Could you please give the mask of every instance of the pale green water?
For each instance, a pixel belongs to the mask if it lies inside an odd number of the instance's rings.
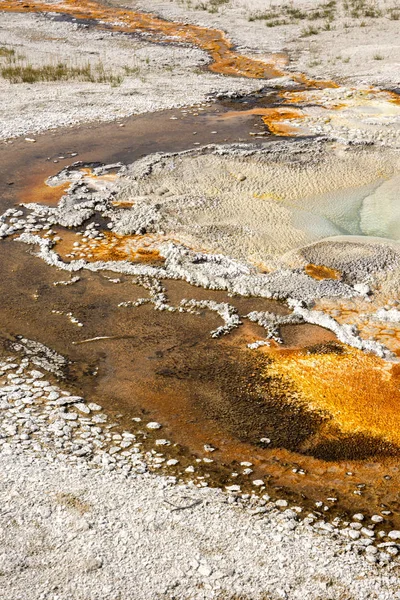
[[[304,200],[304,209],[293,208],[292,222],[294,227],[301,229],[314,238],[328,237],[342,235],[368,236],[393,239],[400,241],[400,176],[397,175],[388,180],[383,180],[359,188],[339,190],[329,194]]]

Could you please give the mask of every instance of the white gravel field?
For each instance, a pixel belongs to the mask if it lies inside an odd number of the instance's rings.
[[[94,69],[100,64],[108,75],[119,75],[123,78],[120,84],[84,82],[75,80],[29,83],[11,83],[0,76],[0,140],[41,132],[59,127],[97,121],[110,121],[136,114],[196,104],[205,100],[209,94],[224,91],[250,92],[260,88],[260,82],[242,78],[228,78],[201,69],[208,61],[208,55],[199,49],[180,46],[171,46],[149,43],[118,33],[90,30],[72,23],[54,21],[42,15],[0,13],[0,46],[12,49],[20,56],[23,63],[38,66],[64,62],[71,66],[91,64]],[[126,75],[125,67],[132,71]]]

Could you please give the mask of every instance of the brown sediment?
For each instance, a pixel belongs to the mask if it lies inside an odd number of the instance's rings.
[[[216,341],[209,332],[221,324],[220,317],[207,309],[196,315],[155,311],[150,304],[135,308],[118,308],[118,304],[145,296],[148,292],[122,275],[118,284],[107,278],[107,274],[80,272],[80,281],[70,286],[54,286],[59,279],[68,279],[69,275],[52,269],[28,252],[25,245],[6,240],[0,258],[3,286],[2,309],[0,313],[0,327],[3,339],[12,339],[19,334],[46,344],[71,360],[66,379],[72,390],[98,402],[111,414],[122,413],[127,428],[132,417],[160,421],[164,425],[163,436],[179,443],[196,456],[204,457],[204,443],[218,448],[212,455],[213,481],[223,482],[229,469],[241,472],[240,460],[254,463],[254,473],[249,477],[241,474],[236,481],[245,489],[251,486],[252,479],[264,478],[268,490],[306,504],[332,496],[338,497],[338,510],[380,511],[382,503],[397,508],[397,492],[400,481],[398,458],[384,457],[384,448],[370,439],[344,434],[324,415],[309,410],[305,403],[294,403],[291,396],[297,393],[295,383],[288,382],[286,375],[269,377],[267,370],[301,354],[292,348],[259,351],[247,350],[244,343],[266,335],[257,324]],[[166,281],[168,299],[176,306],[182,298],[204,298],[232,303],[242,315],[252,310],[264,310],[285,314],[289,309],[275,301],[252,298],[229,298],[225,293],[196,288],[179,281]],[[282,331],[284,341],[296,345],[307,337],[310,342],[321,342],[332,353],[328,334],[320,328],[297,325],[297,333],[287,328]],[[69,311],[84,325],[80,329],[64,316]],[[110,336],[114,339],[99,340],[89,344],[74,344],[98,336]],[[366,484],[361,497],[353,495],[357,484]],[[268,436],[272,441],[269,448],[259,441]],[[306,476],[292,470],[305,469]],[[345,475],[348,470],[356,474],[352,478]],[[312,356],[316,362],[321,358],[317,354]],[[357,451],[362,448],[361,462]]]
[[[317,265],[310,263],[304,269],[307,275],[317,280],[333,279],[337,280],[341,279],[342,274],[338,270],[327,267],[323,265]]]
[[[23,202],[28,203],[37,203],[52,206],[56,206],[64,194],[70,186],[70,182],[64,182],[54,186],[48,186],[43,180],[42,176],[30,177],[28,176],[25,182],[25,189]]]
[[[192,44],[208,52],[213,61],[209,66],[209,70],[227,75],[239,76],[258,79],[278,77],[286,74],[284,68],[287,62],[286,56],[282,52],[271,54],[270,61],[263,61],[246,57],[236,53],[231,42],[227,39],[222,31],[198,26],[190,24],[178,23],[165,20],[148,13],[135,12],[128,9],[106,6],[94,1],[84,0],[65,0],[60,5],[32,0],[28,3],[7,1],[0,4],[0,10],[14,12],[49,12],[69,15],[81,19],[95,20],[98,27],[107,27],[117,31],[130,33],[145,32],[151,35],[152,41],[167,41],[171,43],[181,42]],[[312,81],[309,85],[320,87],[337,87],[333,82]],[[289,74],[293,79],[307,85],[309,80],[302,74]]]
[[[283,343],[283,347],[296,348],[301,349],[309,346],[316,345],[326,344],[337,340],[336,335],[331,331],[315,325],[305,323],[300,325],[285,325],[280,327],[280,334]]]

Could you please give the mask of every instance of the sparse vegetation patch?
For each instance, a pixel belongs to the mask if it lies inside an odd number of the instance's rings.
[[[114,86],[122,83],[123,77],[120,75],[116,75],[106,72],[101,62],[93,68],[89,63],[83,66],[71,66],[66,63],[60,62],[56,64],[51,64],[35,67],[31,64],[9,64],[1,68],[0,73],[3,78],[14,84],[21,83],[51,82],[58,81],[78,80],[87,82],[100,83],[109,83]]]

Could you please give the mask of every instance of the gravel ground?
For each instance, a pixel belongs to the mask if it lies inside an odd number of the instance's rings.
[[[207,54],[195,48],[151,44],[119,33],[90,30],[76,24],[55,21],[48,17],[29,14],[16,14],[2,13],[0,27],[0,45],[16,51],[23,63],[38,66],[65,62],[70,66],[83,66],[90,63],[93,69],[102,64],[106,75],[119,75],[124,79],[120,84],[65,81],[13,84],[0,77],[0,140],[84,122],[97,121],[108,121],[136,114],[195,104],[204,101],[209,94],[229,90],[247,93],[259,88],[261,82],[238,78],[227,78],[201,69],[208,61]],[[132,70],[128,75],[125,67]]]
[[[140,600],[167,599],[279,599],[392,600],[400,597],[400,580],[390,568],[379,574],[374,567],[323,533],[315,533],[308,525],[297,522],[296,513],[290,510],[259,513],[229,505],[225,496],[217,491],[183,486],[172,488],[166,479],[151,475],[140,475],[126,479],[118,474],[97,472],[64,464],[39,460],[32,462],[21,456],[1,454],[0,564],[2,597],[9,600],[74,598],[87,600],[130,599]],[[172,506],[188,506],[198,502],[193,508],[177,510]]]
[[[364,8],[357,17],[350,15],[341,0],[336,3],[337,9],[327,30],[327,19],[288,19],[282,6],[289,5],[310,14],[312,9],[324,7],[324,3],[313,0],[276,0],[270,3],[263,0],[229,0],[220,3],[217,10],[215,0],[196,2],[177,0],[152,0],[151,10],[166,18],[194,22],[205,26],[223,29],[242,52],[259,57],[272,52],[287,52],[290,59],[290,70],[303,72],[312,77],[331,78],[340,82],[380,86],[384,88],[396,88],[400,86],[400,45],[399,41],[400,23],[396,18],[400,14],[396,0],[383,0],[359,2]],[[147,0],[124,0],[124,5],[148,11],[149,7]],[[277,15],[268,21],[275,23],[286,23],[267,28],[266,21],[252,18],[273,12]],[[374,17],[368,16],[368,9],[382,9],[382,16]],[[350,10],[356,5],[355,1],[349,1]],[[391,19],[391,10],[397,7]],[[120,0],[110,0],[116,5]]]
[[[50,373],[43,373],[43,367],[55,371],[62,367],[62,358],[25,339],[14,347],[29,354],[18,366],[14,356],[1,363],[0,400],[1,415],[0,490],[0,597],[15,600],[76,598],[88,600],[143,599],[258,599],[391,600],[400,596],[400,581],[395,563],[390,563],[393,554],[397,554],[399,533],[374,531],[376,518],[379,530],[382,517],[372,517],[369,525],[362,515],[354,515],[352,523],[328,524],[314,517],[298,520],[299,507],[290,507],[286,501],[268,502],[268,498],[243,497],[232,488],[230,494],[204,487],[198,482],[177,485],[175,476],[160,476],[147,470],[160,465],[155,454],[141,451],[140,433],[120,432],[116,424],[109,423],[100,406],[89,403],[60,389]],[[148,422],[146,430],[156,432],[160,424]],[[378,573],[376,562],[387,565]]]

